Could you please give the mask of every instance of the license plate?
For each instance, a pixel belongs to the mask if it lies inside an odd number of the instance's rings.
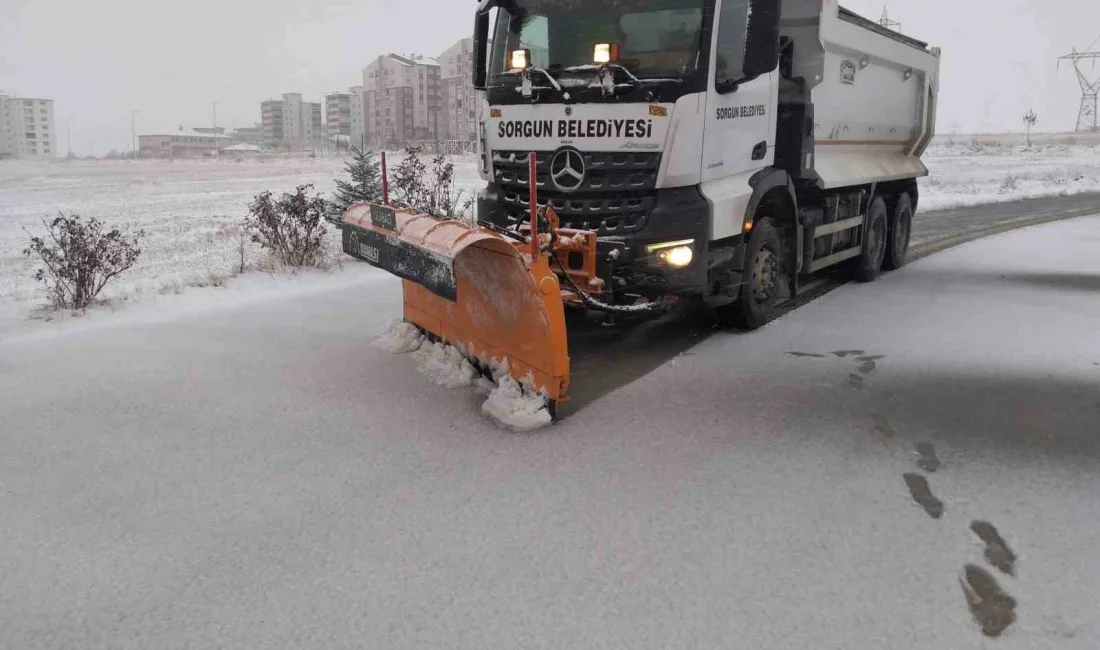
[[[382,228],[391,231],[396,231],[396,222],[395,211],[392,207],[380,205],[371,205],[370,210],[371,223],[376,227]]]

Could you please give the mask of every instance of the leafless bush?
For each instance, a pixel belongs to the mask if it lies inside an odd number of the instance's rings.
[[[471,220],[473,212],[473,198],[464,196],[464,193],[455,189],[454,180],[454,165],[445,155],[432,156],[430,167],[421,159],[422,148],[412,145],[406,149],[406,157],[394,168],[391,185],[394,193],[393,203],[397,206],[411,209],[419,213],[424,213],[450,219],[463,220]]]
[[[178,295],[183,292],[183,287],[178,280],[172,280],[162,283],[158,290],[159,295],[166,295],[170,293]]]
[[[1018,176],[1009,172],[1002,181],[1000,186],[999,193],[1004,194],[1017,190],[1019,177]]]
[[[1064,172],[1056,171],[1052,171],[1045,175],[1044,180],[1046,184],[1061,187],[1068,185],[1070,179],[1069,175]]]
[[[272,253],[282,265],[294,267],[324,267],[331,257],[328,253],[325,222],[326,203],[320,195],[312,194],[313,185],[306,184],[298,186],[293,194],[285,193],[276,201],[269,190],[255,197],[243,225],[253,241]]]
[[[129,236],[116,229],[104,232],[105,225],[94,217],[84,221],[80,216],[59,214],[52,222],[42,222],[47,231],[46,237],[31,236],[30,245],[22,253],[27,256],[37,256],[45,266],[36,270],[35,279],[45,284],[51,303],[58,308],[83,309],[93,302],[108,282],[133,266],[142,252],[138,245],[144,231]]]

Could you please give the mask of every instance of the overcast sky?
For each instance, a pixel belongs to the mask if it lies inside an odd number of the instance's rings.
[[[215,101],[219,126],[248,126],[259,120],[261,100],[297,91],[310,99],[360,83],[363,65],[385,52],[436,54],[472,30],[475,0],[363,0],[341,3],[305,0],[194,0],[168,3],[161,0],[0,0],[0,90],[19,95],[54,99],[61,149],[65,150],[65,124],[71,121],[73,149],[81,155],[131,147],[131,111],[137,110],[137,131],[147,133],[212,122]],[[1100,35],[1096,0],[888,0],[891,17],[902,23],[901,31],[944,48],[938,128],[941,133],[1021,130],[1023,112],[1033,106],[1039,116],[1039,131],[1073,130],[1079,103],[1079,87],[1071,67],[1064,62],[1056,72],[1056,58],[1074,47],[1085,48]],[[884,5],[883,0],[846,0],[845,6],[877,20]]]

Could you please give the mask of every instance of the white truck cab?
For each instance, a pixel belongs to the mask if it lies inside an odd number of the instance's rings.
[[[529,214],[527,152],[536,152],[538,201],[552,206],[564,226],[598,233],[599,271],[613,301],[628,304],[669,294],[701,299],[752,328],[769,321],[780,303],[798,293],[799,277],[844,263],[859,280],[904,264],[911,220],[918,198],[916,179],[928,174],[920,158],[933,134],[940,51],[860,17],[825,0],[484,0],[476,13],[474,85],[483,90],[486,104],[481,137],[481,173],[487,184],[478,199],[478,220],[498,228],[517,228]]]

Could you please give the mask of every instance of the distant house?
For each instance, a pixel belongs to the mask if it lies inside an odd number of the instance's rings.
[[[231,138],[223,133],[215,133],[211,128],[195,129],[185,129],[182,125],[178,131],[161,134],[147,134],[139,136],[139,144],[140,156],[146,158],[182,158],[211,156],[225,144],[231,141]]]
[[[257,146],[245,143],[242,143],[226,147],[219,150],[219,156],[233,156],[242,157],[255,156],[262,153],[262,149]]]

